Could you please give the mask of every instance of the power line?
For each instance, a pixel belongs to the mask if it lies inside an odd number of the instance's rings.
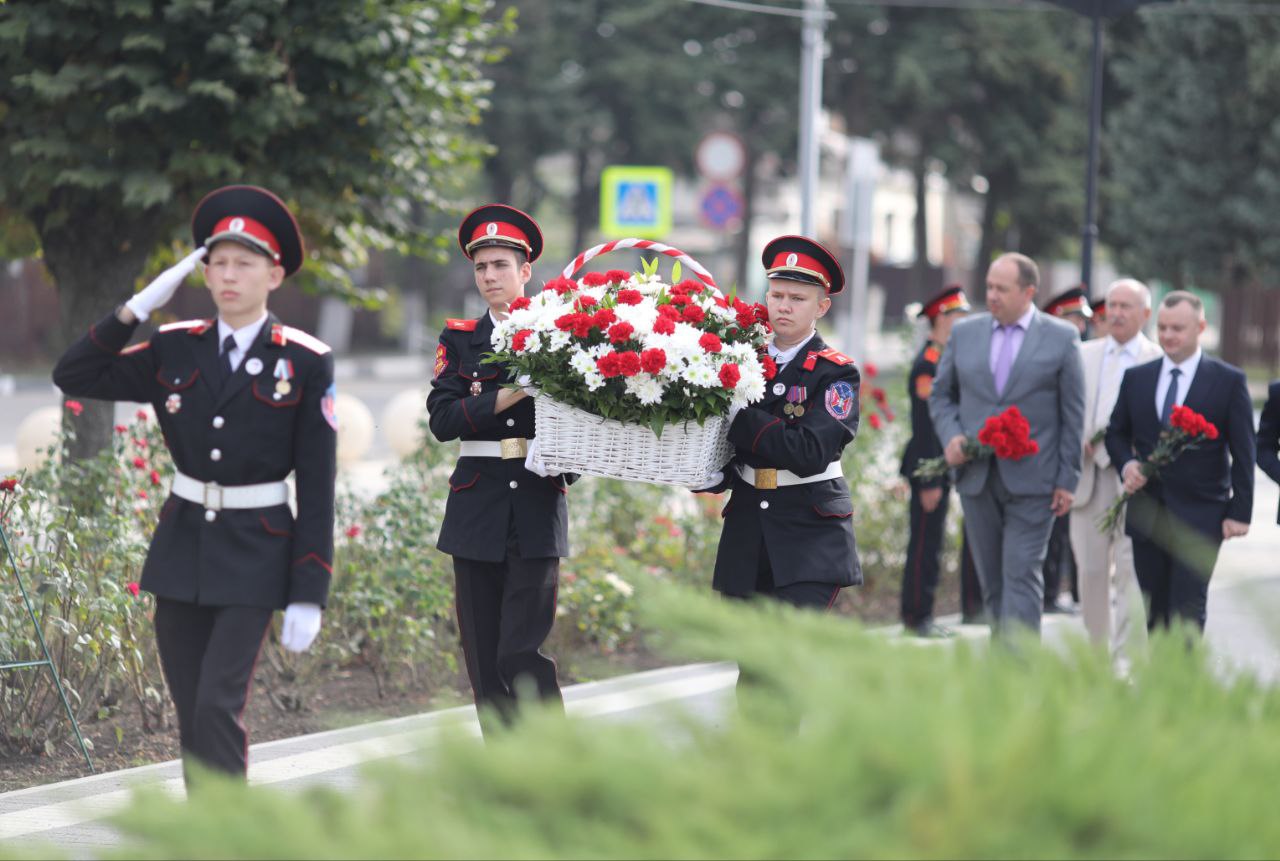
[[[923,8],[969,10],[1041,11],[1068,11],[1043,0],[825,0],[832,5],[896,8]],[[1172,14],[1203,14],[1249,16],[1267,16],[1280,15],[1280,4],[1269,2],[1252,2],[1245,0],[1218,2],[1212,4],[1184,1],[1151,5],[1139,9],[1139,14],[1153,15]]]
[[[745,2],[741,0],[687,0],[685,1],[721,8],[804,19],[810,14],[804,10],[759,3]],[[829,20],[835,17],[834,13],[825,12],[823,17]]]

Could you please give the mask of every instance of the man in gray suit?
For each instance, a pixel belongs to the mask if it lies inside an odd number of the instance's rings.
[[[1069,511],[1081,472],[1084,383],[1076,327],[1038,311],[1033,302],[1039,279],[1037,264],[1025,255],[1010,253],[998,257],[987,270],[987,313],[977,314],[954,325],[951,344],[942,358],[930,399],[930,411],[948,463],[958,470],[956,487],[961,496],[967,534],[975,560],[989,617],[995,633],[1007,633],[1014,624],[1039,632],[1043,602],[1043,564],[1053,519]],[[1018,461],[980,460],[970,463],[962,448],[966,437],[975,438],[986,419],[1016,405],[1027,419],[1040,452]]]

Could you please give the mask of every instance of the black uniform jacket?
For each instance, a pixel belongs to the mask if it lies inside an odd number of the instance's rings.
[[[525,469],[522,459],[503,459],[491,457],[460,457],[449,480],[450,492],[437,546],[444,553],[472,560],[498,562],[506,559],[509,531],[513,529],[518,555],[524,559],[569,556],[568,535],[567,487],[576,476],[541,477]],[[442,333],[436,355],[435,375],[427,402],[430,430],[439,441],[464,440],[494,441],[509,438],[533,439],[535,432],[534,399],[526,397],[499,414],[494,411],[501,384],[515,381],[506,365],[481,362],[491,352],[492,319],[487,312],[476,320],[450,320]]]
[[[753,593],[762,549],[767,553],[775,587],[806,581],[850,586],[863,582],[852,524],[852,506],[847,482],[841,478],[760,491],[742,479],[735,466],[784,469],[805,477],[823,472],[853,439],[858,428],[860,376],[852,360],[828,348],[816,334],[767,385],[764,400],[739,412],[730,427],[729,439],[735,448],[734,460],[725,468],[726,480],[716,490],[733,487],[730,499],[723,512],[724,522],[712,586],[724,593],[741,595]],[[798,418],[794,406],[787,412],[788,402],[804,407]]]
[[[1280,483],[1280,381],[1272,381],[1269,386],[1267,399],[1261,413],[1256,438],[1256,447],[1257,465],[1274,481]],[[1276,520],[1280,523],[1280,513]]]
[[[932,479],[923,479],[912,477],[921,460],[943,456],[944,449],[936,433],[929,411],[928,402],[937,368],[937,364],[941,357],[942,347],[928,340],[913,362],[907,382],[907,388],[911,406],[912,435],[905,448],[900,472],[916,489],[947,487],[949,482],[946,476]]]
[[[286,504],[258,509],[223,509],[209,522],[202,504],[172,496],[164,503],[143,572],[141,587],[161,597],[205,605],[281,608],[292,602],[326,603],[332,565],[336,460],[333,357],[326,345],[306,333],[281,325],[271,314],[226,386],[219,387],[217,321],[198,320],[164,325],[148,341],[123,350],[137,324],[125,325],[112,314],[100,321],[65,353],[54,370],[54,382],[68,395],[116,401],[125,400],[152,403],[176,469],[194,479],[232,486],[279,481],[296,474],[297,519]],[[276,400],[276,367],[290,374],[290,392]],[[247,366],[260,364],[262,370],[251,376]]]

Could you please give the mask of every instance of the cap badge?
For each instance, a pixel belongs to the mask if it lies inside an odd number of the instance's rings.
[[[498,231],[498,226],[496,222],[489,222],[486,226],[485,231],[487,236],[493,236],[497,235]]]
[[[236,218],[232,219],[228,226],[231,231],[239,233],[244,231],[245,225],[243,218]]]
[[[795,253],[790,253],[786,259],[786,266],[795,266],[798,261],[798,255]]]

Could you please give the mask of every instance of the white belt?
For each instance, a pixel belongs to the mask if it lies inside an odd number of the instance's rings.
[[[289,491],[287,482],[279,481],[248,485],[223,486],[213,482],[201,482],[177,471],[174,476],[171,492],[180,498],[203,505],[207,510],[214,511],[225,509],[248,509],[263,508],[288,503]]]
[[[749,466],[739,465],[738,469],[743,480],[757,489],[766,490],[839,478],[843,476],[841,461],[837,460],[830,463],[825,471],[818,474],[802,477],[788,470],[767,468],[756,469]]]
[[[460,442],[460,457],[483,457],[507,459],[518,459],[522,460],[527,456],[529,439],[521,438],[509,438],[498,441],[481,441],[465,440]]]

